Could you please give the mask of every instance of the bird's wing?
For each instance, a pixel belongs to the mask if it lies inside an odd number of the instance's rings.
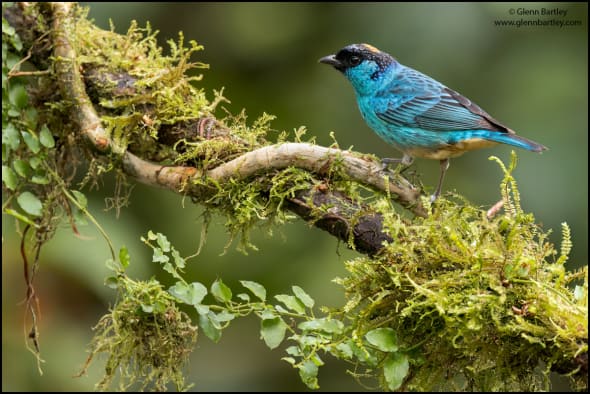
[[[406,68],[399,76],[390,83],[388,87],[380,92],[377,96],[380,100],[387,99],[387,105],[385,110],[376,114],[382,120],[398,126],[413,127],[436,131],[449,131],[482,129],[508,133],[513,133],[513,131],[504,126],[475,104],[465,97],[441,84],[429,77],[412,69]]]

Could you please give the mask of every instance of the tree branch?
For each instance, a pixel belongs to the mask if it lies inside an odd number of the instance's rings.
[[[235,159],[204,172],[195,167],[181,166],[163,166],[144,160],[120,147],[116,147],[105,129],[87,93],[74,50],[68,39],[73,34],[68,16],[72,8],[70,3],[52,3],[54,53],[57,79],[62,95],[73,103],[71,112],[80,131],[97,153],[122,152],[122,167],[125,173],[146,184],[166,188],[177,192],[181,191],[200,201],[211,193],[210,189],[194,181],[206,176],[219,183],[226,182],[231,178],[246,179],[258,174],[293,166],[307,170],[321,177],[333,168],[334,163],[338,163],[338,169],[355,181],[390,194],[393,199],[419,216],[426,216],[426,212],[420,203],[420,192],[402,177],[383,171],[382,165],[360,157],[351,152],[304,143],[288,143],[263,147],[246,153]],[[384,240],[392,239],[382,231],[382,220],[379,214],[373,214],[366,218],[356,219],[357,223],[352,225],[353,218],[364,208],[359,205],[341,206],[346,197],[340,193],[331,195],[327,192],[320,194],[311,189],[291,200],[287,207],[300,216],[342,240],[347,241],[352,237],[352,244],[358,246],[359,251],[372,255],[381,249]],[[325,200],[335,205],[338,215],[329,214],[322,218],[311,218],[309,213],[318,209]],[[302,196],[315,196],[305,202]],[[94,74],[90,74],[97,78],[102,78]]]
[[[80,133],[88,139],[91,146],[101,153],[105,153],[112,149],[112,144],[107,133],[101,125],[101,121],[85,91],[76,59],[76,54],[69,40],[73,33],[72,28],[72,18],[68,18],[75,3],[56,2],[51,5],[53,12],[53,38],[55,62],[55,70],[62,97],[71,101],[73,105],[71,113],[80,129]]]

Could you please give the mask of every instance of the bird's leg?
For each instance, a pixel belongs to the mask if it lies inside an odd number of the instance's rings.
[[[450,165],[450,161],[447,157],[447,159],[440,160],[440,166],[441,172],[437,188],[435,192],[431,197],[431,202],[434,202],[439,196],[440,195],[445,174],[448,169]]]
[[[384,158],[381,160],[382,166],[382,170],[385,170],[388,166],[390,164],[395,163],[399,163],[397,168],[396,166],[396,170],[399,174],[403,173],[413,162],[414,158],[408,155],[404,154],[405,155],[401,158]],[[397,171],[398,167],[400,171]]]

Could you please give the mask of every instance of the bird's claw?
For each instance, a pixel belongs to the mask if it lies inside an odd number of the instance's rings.
[[[399,174],[403,173],[413,162],[413,158],[409,156],[405,156],[401,158],[382,158],[381,161],[382,167],[382,171],[384,171],[388,168],[390,164],[394,163],[398,164],[394,170],[394,173]]]
[[[390,168],[389,167],[389,166],[394,163],[398,163],[398,168],[400,164],[401,166],[401,159],[391,158],[385,158],[381,159],[381,171],[385,171]]]

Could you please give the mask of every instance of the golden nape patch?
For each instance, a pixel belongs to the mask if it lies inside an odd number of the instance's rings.
[[[373,46],[369,44],[363,43],[362,45],[368,49],[370,51],[374,53],[379,53],[380,51],[380,50]]]

